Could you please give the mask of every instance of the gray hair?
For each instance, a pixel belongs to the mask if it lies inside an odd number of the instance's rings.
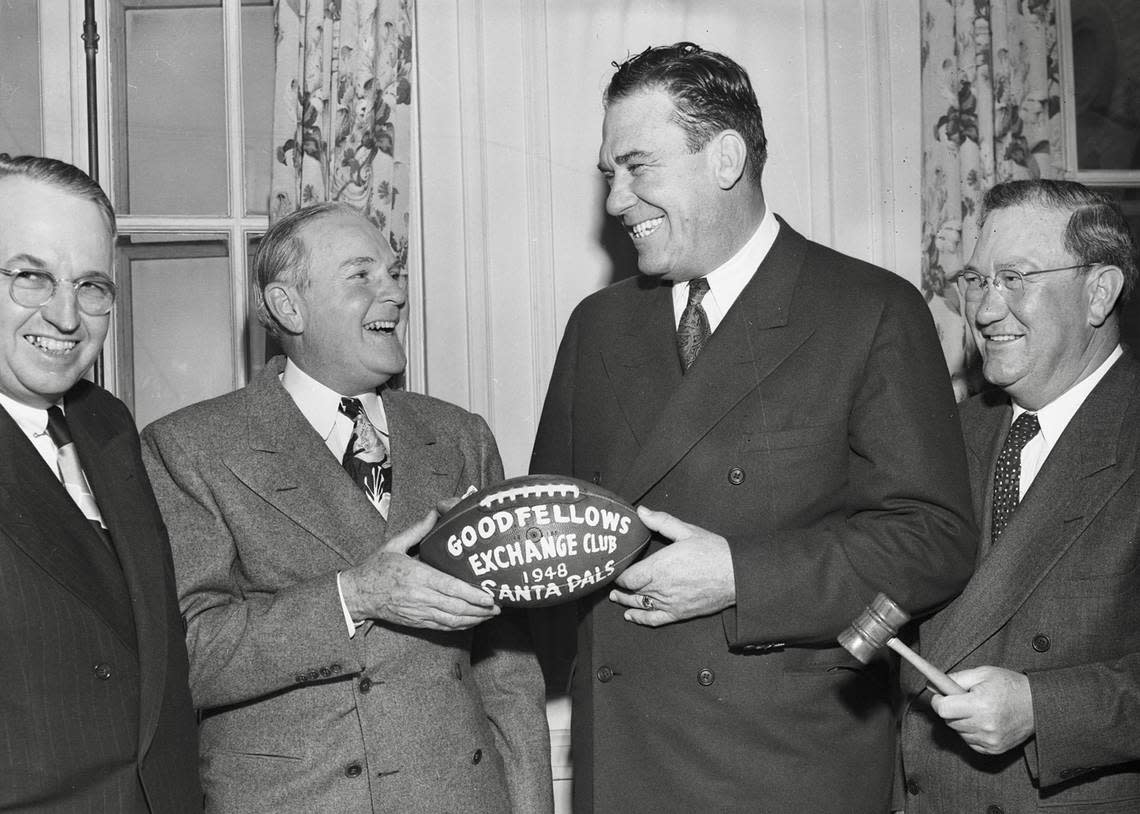
[[[71,164],[52,158],[28,155],[13,157],[6,153],[0,153],[0,179],[7,177],[24,177],[50,186],[96,204],[106,223],[112,238],[117,234],[116,217],[113,207],[105,192],[88,174]]]
[[[1115,265],[1123,272],[1122,302],[1135,289],[1137,277],[1136,248],[1131,229],[1118,202],[1106,194],[1091,189],[1077,182],[1064,180],[1038,179],[1012,181],[995,185],[985,194],[979,217],[980,224],[995,210],[1026,205],[1072,213],[1062,236],[1064,248],[1082,263]]]
[[[259,323],[273,335],[280,335],[280,326],[267,309],[264,293],[268,286],[276,282],[282,282],[303,290],[308,285],[311,260],[309,249],[302,234],[306,227],[323,218],[338,214],[350,215],[366,220],[365,215],[347,203],[331,201],[310,205],[294,211],[275,222],[262,237],[253,259],[252,274],[255,285],[256,310]]]

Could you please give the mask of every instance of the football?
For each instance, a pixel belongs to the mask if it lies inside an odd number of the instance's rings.
[[[561,476],[530,475],[509,479],[467,496],[453,507],[419,545],[420,560],[486,591],[503,607],[543,607],[573,601],[609,583],[628,566],[647,544],[651,534],[632,507],[614,493],[584,481]]]

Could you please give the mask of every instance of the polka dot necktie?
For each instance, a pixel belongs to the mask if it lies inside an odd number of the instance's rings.
[[[1019,501],[1020,474],[1021,466],[1020,458],[1022,449],[1041,429],[1036,414],[1027,412],[1021,414],[1013,423],[1001,450],[995,467],[991,534],[991,545],[996,545]]]
[[[354,421],[354,429],[342,458],[342,465],[364,491],[366,495],[383,517],[387,520],[393,483],[391,463],[386,446],[379,432],[369,420],[359,399],[353,398],[342,398],[338,410]]]
[[[711,333],[709,322],[701,301],[710,288],[706,278],[697,278],[689,282],[688,300],[680,319],[677,331],[678,349],[683,366],[686,371],[691,367],[700,352],[703,345]]]

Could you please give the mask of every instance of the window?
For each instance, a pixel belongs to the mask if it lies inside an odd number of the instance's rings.
[[[1116,197],[1131,222],[1134,236],[1140,239],[1140,5],[1133,0],[1068,0],[1057,7],[1065,82],[1066,165],[1069,177]],[[1124,309],[1122,317],[1125,342],[1140,350],[1140,295],[1134,295]]]

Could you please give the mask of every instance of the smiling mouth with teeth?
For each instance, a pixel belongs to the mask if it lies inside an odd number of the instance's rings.
[[[79,344],[77,340],[63,340],[37,335],[25,335],[25,339],[34,347],[45,353],[52,355],[64,355],[70,352]]]
[[[398,321],[378,320],[364,324],[365,330],[372,332],[391,333],[395,331]]]
[[[664,216],[658,216],[627,227],[627,231],[633,239],[639,239],[644,238],[655,232],[664,220]]]

